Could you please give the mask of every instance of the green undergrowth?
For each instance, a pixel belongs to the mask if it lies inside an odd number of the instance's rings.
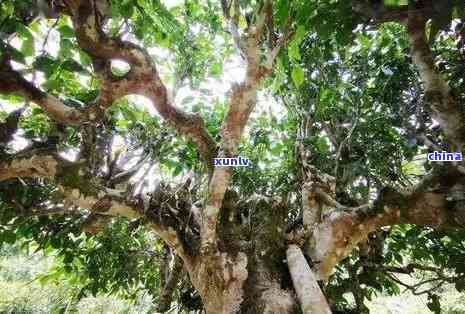
[[[93,297],[86,297],[79,300],[74,299],[78,292],[66,282],[55,284],[49,282],[41,283],[39,278],[53,266],[54,256],[46,256],[41,252],[25,251],[14,245],[6,245],[0,251],[0,313],[11,314],[48,313],[83,313],[87,314],[140,313],[154,313],[150,297],[144,294],[140,295],[134,303],[111,296],[100,295]],[[380,296],[367,303],[371,313],[384,314],[423,314],[432,313],[427,306],[427,295],[415,296],[408,292],[404,292],[396,296]],[[465,314],[465,295],[458,292],[451,286],[446,286],[440,291],[443,314]],[[405,277],[406,282],[413,283],[415,279]]]
[[[147,295],[141,294],[134,303],[110,296],[100,295],[93,297],[86,297],[76,301],[77,290],[65,282],[53,283],[40,283],[40,276],[53,266],[53,256],[44,256],[42,252],[26,252],[15,246],[4,246],[0,251],[0,313],[11,314],[48,313],[84,313],[89,314],[102,313],[128,313],[153,313],[151,301]]]

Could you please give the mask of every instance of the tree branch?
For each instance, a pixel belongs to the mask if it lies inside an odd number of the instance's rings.
[[[425,31],[426,17],[422,15],[410,12],[407,27],[408,33],[408,37],[411,47],[412,59],[417,68],[424,86],[425,98],[425,102],[433,117],[440,125],[446,137],[452,145],[452,149],[461,151],[464,145],[465,135],[465,114],[451,93],[450,88],[447,83],[443,78],[434,64],[434,60],[429,46],[427,42]]]
[[[157,69],[150,56],[145,49],[135,44],[116,38],[109,38],[103,31],[101,26],[105,17],[106,1],[100,0],[94,1],[86,0],[70,1],[65,1],[71,14],[79,45],[90,55],[97,73],[102,81],[102,87],[97,104],[101,110],[105,110],[116,98],[129,94],[140,94],[149,98],[161,116],[166,120],[181,134],[194,141],[205,164],[211,169],[216,147],[216,143],[206,129],[203,120],[200,115],[187,113],[174,106],[168,95],[167,89],[161,80]],[[113,58],[123,60],[131,66],[130,71],[122,77],[116,79],[111,75],[110,62]]]
[[[172,265],[165,282],[161,287],[160,295],[158,300],[158,304],[157,311],[163,313],[169,310],[172,302],[173,297],[173,293],[177,286],[182,276],[183,267],[182,260],[178,256],[174,255]]]
[[[272,2],[266,0],[256,14],[255,24],[248,26],[245,33],[237,39],[239,32],[233,32],[233,38],[239,45],[239,49],[246,61],[246,73],[245,80],[239,84],[235,84],[230,90],[229,109],[223,121],[221,129],[221,141],[219,147],[218,157],[234,157],[246,124],[256,104],[259,85],[264,78],[271,73],[275,59],[281,48],[287,41],[293,33],[290,24],[286,25],[285,31],[275,47],[268,51],[268,56],[263,65],[260,59],[262,51],[260,47],[265,33],[267,18],[272,10]],[[202,244],[203,249],[216,247],[216,223],[219,212],[222,207],[223,199],[231,177],[232,171],[230,167],[216,167],[209,182],[208,197],[203,213]],[[229,3],[225,0],[222,4],[225,17],[234,26],[238,26],[239,2],[234,0]],[[229,11],[234,5],[234,15]]]
[[[378,24],[389,22],[397,22],[406,25],[409,18],[409,14],[420,14],[428,18],[432,16],[433,11],[431,7],[427,6],[422,8],[418,8],[407,5],[395,6],[388,6],[384,5],[383,1],[377,1],[376,4],[363,0],[353,0],[352,5],[353,10],[357,13],[370,19],[373,23]]]
[[[174,106],[168,95],[167,89],[161,80],[157,70],[146,50],[135,44],[115,38],[110,38],[102,31],[101,27],[104,17],[103,8],[106,2],[101,0],[94,1],[86,0],[73,1],[69,0],[65,2],[67,6],[67,13],[71,14],[79,45],[89,54],[98,77],[102,82],[98,97],[95,101],[82,111],[67,106],[57,98],[42,91],[26,80],[17,72],[12,69],[7,60],[3,60],[0,70],[0,92],[17,94],[39,105],[54,119],[63,123],[77,124],[102,118],[103,112],[117,99],[130,94],[139,94],[148,97],[162,117],[166,120],[181,134],[193,141],[196,145],[202,158],[208,169],[212,171],[212,162],[216,149],[216,143],[206,129],[203,120],[200,115],[187,113]],[[111,62],[114,59],[124,60],[132,67],[126,75],[119,77],[111,74]]]
[[[85,115],[80,111],[71,107],[67,106],[57,98],[44,92],[36,87],[30,82],[25,79],[16,71],[11,68],[8,59],[5,59],[0,66],[0,92],[5,93],[18,95],[23,97],[28,101],[34,102],[39,106],[54,120],[64,123],[73,124],[73,125],[81,123],[84,119]]]
[[[408,5],[402,6],[385,6],[382,2],[375,5],[369,2],[361,0],[353,1],[353,10],[363,15],[368,17],[376,24],[381,24],[385,22],[397,22],[407,26],[408,37],[411,47],[413,61],[417,68],[424,86],[425,96],[425,102],[434,119],[439,123],[450,144],[452,144],[452,149],[461,151],[464,145],[465,133],[465,114],[451,93],[448,85],[435,66],[432,54],[426,38],[425,29],[426,22],[434,16],[435,12],[430,1],[423,2],[419,5],[412,2]]]
[[[241,84],[236,84],[232,87],[228,112],[223,122],[221,130],[221,139],[218,157],[233,157],[236,151],[244,129],[251,113],[256,105],[258,88],[263,75],[260,71],[260,52],[259,48],[260,40],[263,34],[263,24],[267,10],[262,9],[257,18],[258,24],[249,27],[249,33],[246,33],[241,40],[246,45],[244,49],[247,67],[245,80]],[[231,177],[232,171],[230,167],[216,167],[209,183],[208,194],[208,198],[203,212],[202,249],[216,248],[216,223],[218,214],[222,204],[223,199]]]
[[[10,179],[20,177],[53,177],[58,173],[61,160],[55,155],[39,155],[25,156],[20,158],[16,158],[0,162],[0,182]]]
[[[308,254],[316,264],[315,269],[319,278],[324,279],[330,275],[335,265],[349,254],[357,244],[366,240],[368,234],[383,226],[407,223],[436,228],[463,228],[465,224],[465,204],[463,197],[465,190],[465,181],[462,174],[456,169],[452,167],[436,170],[427,176],[411,191],[401,192],[388,188],[382,191],[374,203],[355,208],[347,208],[343,210],[333,210],[323,217],[322,222],[314,229],[312,243],[308,247]]]
[[[289,245],[289,246],[286,252],[287,258],[287,262],[297,296],[301,305],[302,313],[332,314],[325,297],[322,292],[318,284],[317,279],[308,264],[300,248],[295,245]]]
[[[57,201],[61,201],[64,209],[86,209],[93,213],[93,218],[88,222],[89,230],[97,230],[99,225],[103,226],[102,222],[108,221],[105,217],[121,216],[130,219],[145,217],[147,221],[147,225],[153,230],[172,248],[182,257],[185,262],[189,260],[195,248],[195,238],[193,221],[188,219],[186,212],[190,212],[190,203],[182,202],[179,195],[175,198],[171,196],[172,191],[160,189],[153,192],[149,203],[142,201],[142,199],[122,191],[106,188],[86,175],[83,164],[69,162],[52,153],[44,153],[39,155],[35,154],[22,156],[18,155],[9,156],[8,160],[0,163],[0,181],[21,177],[36,178],[40,177],[49,178],[56,184],[57,188],[52,198]],[[179,213],[179,218],[167,209],[168,207],[185,206],[177,209]],[[186,225],[182,222],[186,220]]]
[[[243,46],[242,40],[241,36],[239,32],[239,22],[240,10],[239,1],[235,0],[231,0],[228,4],[228,0],[222,0],[221,2],[222,6],[223,14],[228,25],[229,32],[231,33],[232,38],[237,50],[238,50],[242,59],[246,60],[246,52]],[[232,12],[230,11],[235,10]]]

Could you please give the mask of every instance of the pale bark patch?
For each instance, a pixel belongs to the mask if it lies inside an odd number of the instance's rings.
[[[331,311],[325,297],[321,291],[317,282],[317,278],[310,268],[300,248],[295,245],[290,245],[287,250],[287,260],[292,279],[302,310],[303,314],[331,314]]]
[[[130,219],[135,219],[141,217],[141,214],[134,209],[134,208],[127,205],[122,202],[115,200],[110,200],[108,203],[108,207],[104,208],[99,208],[98,211],[100,215],[119,216],[124,217]],[[61,186],[61,190],[66,194],[66,201],[78,207],[87,209],[92,210],[96,204],[98,204],[103,198],[98,198],[94,196],[83,194],[79,189],[75,189],[67,190]]]
[[[283,290],[276,284],[276,285],[265,290],[262,294],[261,299],[265,303],[265,307],[263,311],[264,314],[288,313],[292,313],[295,305],[295,301],[292,297],[290,293]]]
[[[204,302],[204,306],[208,314],[227,314],[239,312],[244,298],[244,291],[243,286],[248,276],[247,266],[248,262],[247,255],[240,251],[237,255],[233,256],[223,253],[217,253],[213,255],[208,255],[198,260],[197,264],[189,270],[192,282],[201,295]]]
[[[8,163],[4,163],[0,164],[0,181],[16,177],[53,177],[56,175],[58,163],[53,156],[33,156],[32,157],[23,159],[15,159]]]
[[[235,313],[239,311],[244,296],[242,287],[248,275],[247,266],[247,257],[244,253],[240,252],[236,258],[232,259],[228,256],[226,254],[222,254],[222,258],[223,278],[225,282],[225,298],[227,301],[224,305],[224,313]]]
[[[257,261],[257,264],[254,268],[255,275],[249,274],[249,276],[253,276],[255,280],[254,285],[251,289],[259,289],[261,293],[259,300],[252,300],[257,303],[260,309],[260,305],[264,305],[261,312],[271,314],[279,313],[280,314],[295,313],[296,307],[296,300],[292,291],[287,290],[283,290],[280,283],[277,279],[275,273],[263,266],[263,259]]]

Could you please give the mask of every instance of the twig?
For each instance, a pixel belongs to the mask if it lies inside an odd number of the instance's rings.
[[[58,17],[51,27],[48,30],[44,39],[43,44],[42,42],[41,52],[39,56],[40,57],[44,55],[46,51],[45,52],[45,48],[48,42],[48,39],[52,30],[55,28],[58,23],[60,19],[60,17]]]

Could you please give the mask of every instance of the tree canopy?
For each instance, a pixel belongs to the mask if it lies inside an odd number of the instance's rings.
[[[178,0],[9,0],[0,2],[0,243],[16,243],[58,255],[54,269],[40,278],[45,281],[69,280],[76,288],[75,300],[90,294],[107,293],[133,299],[139,291],[147,291],[153,297],[154,311],[165,312],[175,306],[182,312],[205,310],[210,313],[368,313],[365,302],[381,294],[398,294],[408,290],[415,294],[427,294],[431,311],[440,314],[439,288],[452,283],[459,292],[465,290],[465,165],[463,161],[429,161],[426,156],[433,151],[465,154],[465,1],[387,0]],[[239,155],[252,161],[249,167],[214,167],[213,158],[231,158]],[[414,284],[400,280],[398,274],[424,276]]]

